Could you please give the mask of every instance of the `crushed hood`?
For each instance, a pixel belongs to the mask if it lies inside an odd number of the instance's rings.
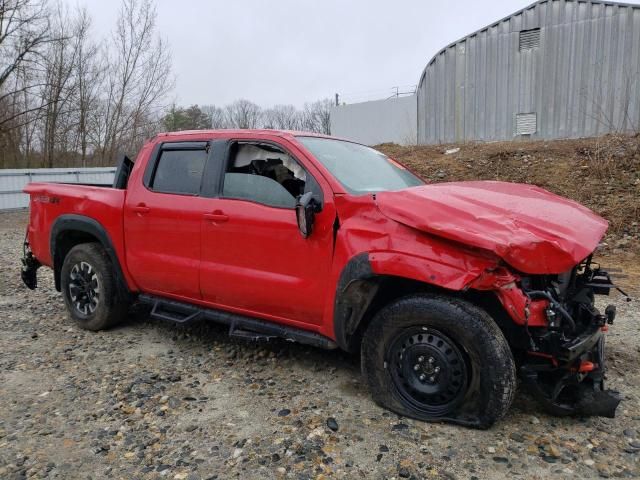
[[[593,252],[606,230],[608,222],[580,204],[531,185],[490,181],[475,181],[432,184],[391,192],[380,192],[376,197],[379,209],[386,216],[405,225],[430,234],[493,252],[514,268],[522,272],[534,274],[549,274],[566,272]]]

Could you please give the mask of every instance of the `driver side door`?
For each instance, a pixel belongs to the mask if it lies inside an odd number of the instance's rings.
[[[285,145],[274,140],[267,141],[273,156],[287,154],[295,163],[285,160],[289,172],[297,171],[298,178],[305,174],[305,189],[312,189],[322,204],[322,211],[316,215],[314,230],[309,238],[303,238],[297,226],[294,196],[273,178],[247,169],[245,165],[250,158],[239,167],[234,167],[239,144],[244,140],[231,140],[224,161],[218,192],[208,205],[208,213],[203,216],[200,279],[200,287],[203,300],[220,308],[290,324],[294,326],[319,325],[322,321],[333,246],[333,227],[336,213],[331,191],[321,178],[298,160],[302,153],[293,150],[294,145]],[[282,166],[277,165],[278,175],[283,172]],[[262,142],[249,142],[259,148]]]

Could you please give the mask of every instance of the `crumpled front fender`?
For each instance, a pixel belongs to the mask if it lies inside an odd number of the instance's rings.
[[[528,297],[517,285],[518,277],[503,267],[487,270],[468,284],[467,287],[478,290],[489,290],[494,292],[505,309],[514,322],[518,325],[530,327],[544,327],[548,325],[545,310],[549,306],[549,302],[543,299],[533,300]]]
[[[389,275],[412,279],[452,290],[461,290],[480,275],[490,262],[473,260],[460,257],[456,263],[443,261],[442,258],[429,258],[411,254],[389,251],[378,251],[369,253],[369,259],[373,272],[380,275]]]
[[[548,300],[532,300],[516,285],[518,277],[505,268],[496,266],[492,262],[482,259],[460,255],[455,263],[449,258],[447,262],[443,262],[441,258],[428,258],[395,252],[372,252],[369,256],[372,271],[377,274],[390,275],[413,279],[444,288],[456,291],[471,289],[494,292],[509,315],[517,325],[535,327],[545,327],[548,323],[546,318],[545,311],[549,304]]]

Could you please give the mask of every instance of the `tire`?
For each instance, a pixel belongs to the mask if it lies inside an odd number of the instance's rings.
[[[485,311],[466,301],[442,295],[423,294],[404,297],[382,308],[375,316],[365,332],[361,349],[362,373],[369,386],[374,400],[380,405],[404,416],[424,421],[446,421],[472,427],[485,429],[504,416],[512,403],[516,387],[516,368],[510,348],[501,330]]]
[[[122,321],[126,316],[129,304],[119,298],[113,266],[107,254],[99,243],[86,243],[74,246],[68,253],[64,260],[61,271],[61,288],[69,316],[78,326],[86,330],[97,331],[109,328]]]

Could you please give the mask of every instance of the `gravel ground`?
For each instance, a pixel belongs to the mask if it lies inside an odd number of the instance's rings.
[[[616,296],[619,316],[608,337],[609,385],[625,396],[615,419],[589,418],[556,418],[545,415],[530,398],[520,391],[508,416],[489,431],[476,431],[454,426],[416,422],[385,411],[374,404],[360,378],[358,358],[289,343],[255,344],[230,341],[223,329],[211,324],[182,328],[146,319],[144,312],[134,313],[124,325],[107,332],[94,333],[78,330],[66,317],[61,296],[54,290],[50,270],[39,271],[40,289],[31,293],[20,283],[18,262],[26,219],[25,212],[0,214],[0,450],[0,478],[166,478],[170,479],[243,478],[538,478],[640,477],[640,373],[637,369],[640,351],[637,333],[638,302],[624,303]]]

